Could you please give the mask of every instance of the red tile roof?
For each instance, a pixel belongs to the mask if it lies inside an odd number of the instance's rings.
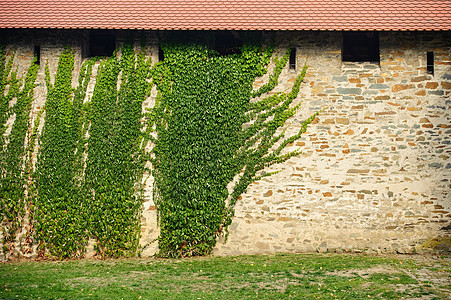
[[[170,30],[451,30],[451,0],[220,0],[110,0],[0,0],[0,28],[60,28],[73,29],[80,28]]]

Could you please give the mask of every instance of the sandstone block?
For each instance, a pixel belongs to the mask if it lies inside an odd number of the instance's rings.
[[[451,89],[451,82],[441,82],[441,87],[444,89]]]
[[[335,124],[335,119],[327,119],[323,121],[322,124]]]
[[[429,79],[429,77],[425,76],[417,76],[419,77],[415,77],[411,79],[411,82],[419,82],[424,81]]]
[[[394,84],[392,88],[392,92],[397,92],[409,89],[410,87],[409,85],[399,84]]]
[[[375,100],[390,100],[391,98],[391,97],[387,95],[382,95],[384,96],[379,96],[375,97]]]
[[[428,89],[436,89],[438,87],[438,83],[436,82],[427,82],[425,87]]]
[[[268,190],[267,192],[262,195],[265,197],[269,197],[273,195],[273,191],[272,190]]]
[[[365,174],[369,173],[370,170],[368,169],[349,169],[347,172],[347,173],[352,174]]]
[[[341,118],[336,118],[336,122],[337,124],[341,124],[345,125],[349,124],[349,119],[347,118],[343,118],[339,117]]]
[[[394,111],[387,111],[383,112],[376,112],[375,114],[376,116],[387,115],[394,115],[397,113]]]
[[[257,241],[255,245],[258,249],[263,250],[268,250],[269,248],[269,247],[268,243],[258,242]]]

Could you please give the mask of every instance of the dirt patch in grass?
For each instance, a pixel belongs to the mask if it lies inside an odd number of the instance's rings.
[[[451,256],[423,255],[413,255],[406,257],[416,262],[416,263],[419,268],[413,269],[404,269],[403,272],[414,278],[428,287],[446,296],[446,299],[451,299]]]
[[[399,274],[400,272],[393,267],[389,266],[390,265],[384,266],[380,266],[363,269],[354,269],[337,271],[329,272],[325,272],[326,277],[327,276],[331,276],[352,277],[357,277],[355,276],[361,277],[366,279],[370,277],[371,275],[376,274]]]

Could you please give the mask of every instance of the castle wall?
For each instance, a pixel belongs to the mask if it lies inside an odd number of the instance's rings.
[[[234,254],[319,251],[420,252],[437,237],[449,247],[451,198],[450,122],[451,48],[449,33],[380,32],[380,64],[341,62],[341,33],[320,32],[315,34],[305,33],[278,34],[278,44],[282,47],[297,46],[297,72],[285,69],[282,78],[282,90],[288,88],[304,63],[310,66],[298,100],[303,102],[303,107],[286,126],[287,134],[297,132],[305,118],[315,111],[322,110],[315,124],[311,124],[307,133],[288,150],[300,148],[304,152],[281,165],[272,166],[269,171],[282,170],[277,174],[252,184],[238,202],[228,241],[224,244],[218,243],[214,254],[228,255]],[[435,56],[434,76],[426,72],[426,51],[433,51]]]
[[[285,124],[286,136],[297,133],[304,119],[320,109],[321,113],[302,138],[288,147],[287,151],[302,149],[302,154],[267,170],[282,172],[253,183],[237,202],[236,211],[227,241],[221,238],[214,250],[215,255],[230,255],[258,253],[324,251],[420,252],[434,240],[450,244],[451,198],[451,144],[450,100],[451,84],[451,36],[449,32],[380,32],[380,63],[364,63],[343,62],[341,57],[342,37],[340,32],[277,32],[264,34],[266,39],[275,43],[277,51],[282,55],[287,48],[297,47],[296,70],[285,68],[274,92],[289,90],[305,62],[309,68],[296,103],[302,102],[301,109]],[[16,49],[14,66],[22,76],[31,62],[35,45],[40,45],[41,59],[33,108],[33,120],[45,103],[46,91],[44,76],[47,63],[53,80],[60,54],[68,45],[75,53],[74,87],[86,50],[86,31],[33,30],[8,31],[5,38],[9,55]],[[156,253],[158,230],[155,205],[152,200],[152,177],[145,176],[144,181],[146,189],[143,210],[141,244],[144,256]],[[156,32],[147,32],[146,52],[154,61],[158,61],[158,41]],[[426,51],[434,51],[434,76],[426,71]],[[155,89],[143,106],[152,107],[156,93]],[[254,85],[256,89],[269,79],[267,75],[256,80]],[[89,90],[92,94],[96,73],[95,68]],[[118,32],[119,45],[125,38],[125,33]]]

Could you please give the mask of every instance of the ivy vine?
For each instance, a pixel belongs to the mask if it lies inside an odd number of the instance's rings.
[[[76,154],[77,144],[82,138],[78,125],[80,117],[77,110],[77,104],[72,87],[72,73],[74,66],[74,54],[67,48],[60,56],[54,84],[50,82],[48,67],[46,69],[47,96],[45,121],[40,142],[40,149],[35,176],[37,193],[35,201],[35,236],[39,243],[40,254],[43,255],[46,248],[52,255],[62,258],[81,256],[84,252],[88,234],[86,227],[87,211],[81,187],[77,180],[77,176],[80,172]],[[83,78],[86,73],[79,76]]]
[[[38,67],[33,61],[27,72],[24,80],[17,78],[16,72],[11,72],[14,54],[10,56],[9,60],[6,64],[4,47],[0,51],[0,123],[2,128],[1,133],[0,166],[0,205],[2,213],[3,245],[3,252],[7,255],[14,255],[16,235],[22,228],[26,204],[27,203],[24,190],[27,180],[25,169],[27,164],[23,159],[27,151],[25,144],[26,137],[30,124],[29,120]],[[10,116],[14,116],[14,121],[11,127],[11,131],[7,137],[3,136],[7,127],[5,122]],[[7,85],[9,85],[9,91],[5,96],[4,92]],[[10,106],[12,99],[15,99],[15,104]]]
[[[97,241],[96,250],[101,256],[112,257],[128,256],[137,254],[140,228],[142,201],[142,192],[141,181],[144,170],[145,156],[142,150],[143,144],[141,131],[142,105],[150,89],[150,65],[151,61],[146,59],[143,50],[135,56],[131,43],[126,45],[122,48],[120,61],[117,57],[112,57],[103,61],[99,68],[97,79],[91,103],[91,113],[89,118],[91,125],[89,132],[87,165],[86,170],[86,186],[93,200],[90,210],[90,217],[91,231]],[[121,87],[117,90],[118,80]]]
[[[0,126],[0,146],[4,146],[4,134],[7,127],[6,122],[9,116],[9,104],[11,100],[15,97],[18,91],[18,83],[17,76],[16,72],[12,71],[12,66],[14,59],[15,53],[11,54],[7,62],[6,59],[6,54],[5,47],[1,45],[0,52]],[[5,96],[5,89],[9,84],[9,90]]]
[[[84,256],[89,237],[96,239],[95,251],[102,257],[132,256],[138,254],[143,191],[141,182],[147,160],[151,162],[154,179],[154,199],[158,209],[161,230],[158,255],[164,257],[180,257],[210,254],[219,235],[228,233],[237,200],[252,182],[273,174],[262,172],[267,166],[282,162],[299,153],[282,151],[292,142],[298,139],[317,115],[313,114],[302,123],[300,132],[286,138],[281,128],[300,106],[293,104],[308,67],[303,68],[289,93],[272,93],[289,58],[289,51],[279,58],[271,47],[262,48],[258,43],[246,43],[239,54],[223,56],[200,42],[169,42],[162,45],[165,60],[152,67],[143,51],[135,51],[131,43],[127,43],[111,57],[87,59],[81,67],[77,86],[73,88],[74,53],[66,48],[61,55],[53,84],[46,66],[47,97],[43,130],[38,140],[37,136],[42,110],[38,115],[32,129],[29,118],[38,65],[31,64],[23,83],[12,69],[13,55],[8,60],[3,47],[0,52],[1,202],[4,252],[12,250],[11,244],[22,225],[26,207],[32,207],[30,214],[30,230],[25,237],[30,242],[32,229],[41,256],[49,254],[60,259]],[[149,95],[154,83],[158,91],[155,106],[144,115],[147,120],[143,125],[142,103]],[[266,84],[253,91],[253,83],[257,77],[263,76],[272,57],[275,67]],[[99,65],[91,101],[84,103],[95,63]],[[6,122],[14,114],[15,119],[8,137],[4,137]],[[36,141],[40,147],[34,175],[32,159]],[[149,140],[154,145],[150,154],[144,150]],[[16,105],[9,107],[12,99],[17,99]]]
[[[261,170],[270,165],[282,162],[299,153],[295,151],[281,154],[283,149],[291,142],[299,138],[316,116],[316,113],[304,121],[300,131],[294,136],[284,139],[284,133],[278,133],[278,129],[295,113],[299,105],[292,106],[306,72],[306,65],[289,93],[279,93],[255,100],[251,100],[271,91],[277,85],[279,76],[289,57],[289,51],[281,58],[274,58],[275,67],[268,83],[255,91],[251,88],[255,78],[265,74],[273,49],[249,44],[243,46],[240,54],[222,56],[199,43],[180,44],[174,41],[162,46],[165,60],[155,67],[154,77],[159,93],[155,107],[149,115],[149,126],[157,136],[153,150],[154,199],[158,208],[161,231],[159,239],[159,257],[179,257],[209,254],[215,245],[218,234],[226,233],[234,214],[234,207],[238,198],[251,182],[274,173],[258,174]],[[230,194],[227,187],[237,174],[239,178]]]

